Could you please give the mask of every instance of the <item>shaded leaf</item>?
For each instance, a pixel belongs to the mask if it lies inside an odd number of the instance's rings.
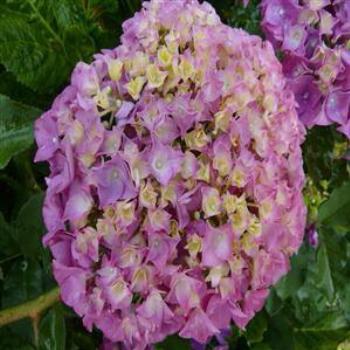
[[[258,344],[253,344],[251,348],[251,350],[271,350],[271,347],[266,343],[256,343]]]
[[[190,342],[187,340],[174,335],[175,336],[170,336],[166,338],[166,340],[161,343],[157,344],[156,347],[157,350],[175,350],[179,349],[184,350],[190,350],[191,348]]]
[[[38,109],[16,102],[3,95],[0,95],[0,169],[4,168],[12,157],[28,148],[33,143],[33,136],[32,125],[34,120],[40,115],[41,111]]]
[[[66,350],[66,329],[64,317],[61,309],[58,305],[49,310],[42,320],[40,324],[39,350]]]
[[[13,350],[35,350],[34,346],[30,344],[30,341],[26,340],[24,336],[22,335],[17,334],[19,333],[13,331],[12,327],[3,327],[1,328],[0,329],[0,349]],[[26,323],[27,323],[30,328],[30,321],[28,319]]]
[[[271,349],[276,350],[295,350],[294,344],[294,340],[293,325],[289,319],[284,313],[280,313],[274,317],[269,319],[269,325],[264,337],[265,341],[270,345]]]
[[[2,213],[0,211],[0,256],[4,256],[2,257],[13,255],[19,252],[19,248],[14,238],[14,230],[12,226],[7,223]]]
[[[298,254],[291,258],[291,268],[288,274],[281,279],[277,284],[274,289],[275,289],[277,295],[283,300],[295,295],[297,291],[302,285],[304,281],[305,276],[305,271],[304,271],[307,267],[308,262],[307,254],[305,254],[305,247],[302,247]]]
[[[15,76],[10,72],[5,70],[0,73],[0,95],[3,94],[14,100],[28,105],[37,107],[41,109],[45,109],[51,102],[51,98],[47,95],[40,94],[32,90],[26,86],[16,80]]]
[[[347,182],[340,187],[334,190],[331,195],[329,199],[320,207],[319,214],[319,219],[320,223],[328,225],[350,226],[350,182]]]
[[[42,247],[41,238],[45,230],[42,215],[43,193],[38,193],[30,198],[23,206],[19,212],[16,221],[16,225],[15,236],[20,247],[24,255],[34,259],[39,257],[41,248]]]
[[[347,168],[347,160],[343,158],[338,158],[334,153],[335,146],[339,143],[343,143],[346,139],[346,137],[337,132],[335,126],[327,126],[329,127],[320,126],[316,126],[309,130],[307,133],[306,139],[303,145],[303,158],[306,172],[312,179],[318,187],[325,179],[328,183],[328,189],[332,190],[337,187],[338,187],[345,181],[349,179],[349,174]]]
[[[270,292],[270,293],[265,305],[265,309],[270,316],[273,316],[277,314],[283,307],[283,302],[278,296],[274,288]]]
[[[347,339],[350,335],[349,329],[341,329],[333,331],[327,331],[315,329],[300,329],[295,331],[295,350],[308,350],[312,349],[323,350],[335,350],[340,343]]]
[[[13,263],[10,268],[5,274],[1,302],[1,307],[4,308],[16,305],[39,296],[43,291],[43,274],[40,265],[36,262],[32,260],[18,260]]]
[[[249,344],[258,343],[262,341],[263,340],[263,336],[267,328],[267,324],[266,317],[265,313],[262,311],[254,317],[252,321],[249,323],[246,331],[245,334],[244,334]]]
[[[316,285],[320,290],[324,291],[325,295],[327,296],[328,300],[332,300],[334,293],[334,286],[330,266],[329,260],[328,256],[327,251],[324,245],[321,245],[317,253],[317,276],[315,279]]]

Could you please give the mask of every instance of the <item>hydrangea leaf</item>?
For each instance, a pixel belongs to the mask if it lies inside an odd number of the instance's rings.
[[[326,248],[323,244],[319,249],[317,253],[317,275],[316,284],[320,290],[324,291],[328,299],[331,300],[334,296],[334,285],[331,272],[328,254]]]
[[[62,311],[59,306],[55,306],[50,310],[48,312],[42,320],[40,324],[39,350],[66,350],[66,328],[64,316]]]
[[[348,161],[336,152],[337,145],[346,143],[345,137],[337,132],[333,126],[324,127],[316,126],[307,131],[306,139],[303,145],[303,156],[306,172],[318,186],[325,180],[328,182],[328,190],[332,190],[342,185],[349,177],[347,166]]]
[[[302,247],[298,255],[294,256],[291,260],[291,269],[289,273],[280,280],[277,284],[274,289],[279,298],[285,300],[290,297],[293,296],[302,285],[303,283],[303,279],[305,274],[304,270],[305,270],[308,262],[305,254],[302,254],[306,247]]]
[[[2,308],[14,306],[31,299],[33,299],[38,296],[43,292],[43,274],[39,263],[32,260],[22,259],[17,259],[11,266],[8,271],[4,275],[4,284],[1,299],[1,304]]]
[[[174,350],[178,349],[189,350],[191,349],[190,342],[177,336],[168,336],[166,340],[161,343],[157,344],[156,347],[157,350]]]
[[[45,231],[41,213],[43,201],[43,193],[38,193],[30,198],[23,206],[19,212],[16,221],[16,225],[15,236],[20,247],[24,255],[33,258],[37,258],[39,255],[42,248],[41,237]]]
[[[350,336],[350,331],[346,328],[342,329],[329,331],[314,329],[301,329],[296,331],[295,341],[295,348],[299,350],[307,350],[311,349],[324,350],[332,350],[337,349],[337,346],[344,341]]]
[[[32,124],[35,119],[39,116],[41,112],[39,109],[16,102],[3,95],[0,95],[0,169],[4,168],[12,157],[28,148],[32,144],[33,140]]]
[[[0,348],[2,349],[13,350],[35,350],[34,346],[30,344],[30,341],[22,338],[24,337],[19,336],[12,331],[11,327],[4,327],[0,328]],[[31,327],[30,320],[26,320],[27,325],[29,330]]]
[[[286,316],[285,308],[283,311],[277,314],[269,319],[268,328],[264,336],[265,341],[270,345],[272,350],[278,350],[282,349],[287,350],[295,350],[294,341],[294,335],[293,331],[291,327],[292,324],[290,318]]]
[[[1,308],[3,309],[21,304],[22,303],[37,297],[44,291],[44,275],[39,263],[32,260],[18,258],[7,264],[10,266],[4,270],[4,274],[3,287],[1,295]],[[6,327],[13,338],[17,338],[18,342],[14,342],[13,339],[6,341],[6,335],[4,335],[5,339],[0,336],[0,349],[22,349],[22,346],[29,344],[33,344],[34,340],[33,328],[30,319],[22,319]],[[2,346],[2,339],[6,345]],[[28,349],[30,348],[23,347],[23,349]],[[19,345],[16,348],[15,344]]]
[[[350,226],[350,182],[347,182],[342,186],[334,190],[331,195],[328,201],[325,202],[321,207],[319,213],[319,221],[323,224],[329,225],[346,226]]]
[[[32,106],[37,107],[41,109],[45,108],[51,100],[51,96],[37,93],[21,83],[17,81],[15,76],[11,72],[4,70],[2,71],[0,67],[0,95],[2,94],[7,96],[13,100]]]
[[[264,334],[267,328],[267,322],[266,315],[264,311],[262,311],[254,317],[254,318],[248,325],[247,330],[245,334],[245,336],[249,344],[260,343],[263,339]]]
[[[19,81],[35,90],[45,92],[53,91],[59,87],[66,81],[68,74],[77,60],[87,58],[95,51],[94,41],[88,37],[88,23],[80,3],[66,0],[62,1],[36,1],[30,0],[22,1],[16,0],[0,5],[0,61],[8,70],[14,74]],[[71,32],[76,29],[80,34],[80,40],[71,41],[71,36],[66,34]]]
[[[6,221],[2,213],[0,211],[0,257],[6,257],[17,253],[19,249],[17,243],[14,238],[14,230],[12,226],[8,223]]]
[[[19,81],[33,89],[44,91],[51,88],[59,86],[65,81],[69,68],[66,63],[64,51],[61,44],[55,40],[50,38],[37,22],[29,23],[31,17],[15,14],[9,15],[5,13],[0,18],[0,60],[9,71],[15,74]]]

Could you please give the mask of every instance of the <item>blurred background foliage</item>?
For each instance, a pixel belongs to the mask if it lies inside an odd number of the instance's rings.
[[[122,22],[140,8],[141,0],[0,0],[0,310],[26,302],[46,293],[56,286],[51,273],[49,252],[41,246],[41,238],[45,230],[41,216],[41,210],[45,188],[44,179],[48,172],[46,164],[34,164],[33,122],[52,102],[68,81],[72,69],[79,60],[90,62],[93,54],[104,48],[112,48],[118,44]],[[315,224],[319,235],[319,246],[315,249],[305,242],[298,255],[293,257],[291,272],[272,290],[267,305],[249,325],[246,331],[238,331],[235,327],[227,339],[231,349],[274,350],[350,350],[350,194],[349,165],[344,156],[349,149],[349,143],[331,127],[318,127],[309,131],[303,148],[305,165],[308,180],[305,190],[305,200],[308,207],[310,224]],[[0,328],[0,349],[92,350],[100,346],[101,334],[95,330],[92,335],[85,331],[80,320],[71,310],[59,302],[35,319],[23,319]],[[232,26],[241,27],[252,33],[260,35],[258,0],[253,0],[246,9],[238,0],[210,0],[225,23]],[[155,347],[162,350],[190,349],[189,343],[174,336]],[[214,340],[207,348],[211,349],[216,345]]]

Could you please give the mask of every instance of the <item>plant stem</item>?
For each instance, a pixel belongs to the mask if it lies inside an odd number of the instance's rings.
[[[36,316],[32,318],[32,322],[34,337],[34,344],[37,349],[39,345],[39,336],[40,338],[39,330],[40,316],[38,313]]]
[[[33,320],[37,319],[40,314],[49,307],[56,303],[59,299],[59,288],[57,287],[35,299],[13,307],[0,311],[0,327],[24,318],[30,317]]]
[[[0,261],[0,265],[7,262],[22,256],[22,254],[16,254],[5,258],[1,260]]]

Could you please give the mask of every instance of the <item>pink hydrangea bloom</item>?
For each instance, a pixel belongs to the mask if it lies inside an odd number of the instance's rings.
[[[282,67],[275,56],[271,44],[245,32],[223,25],[210,5],[192,0],[165,1],[155,0],[143,3],[143,9],[125,23],[120,46],[97,55],[91,64],[79,63],[73,73],[71,83],[56,100],[51,109],[36,122],[37,161],[49,161],[51,173],[47,180],[48,187],[44,207],[44,217],[48,232],[44,240],[54,256],[54,274],[61,288],[61,299],[83,317],[84,325],[90,330],[95,326],[104,332],[106,349],[115,344],[126,349],[143,349],[175,333],[203,344],[229,327],[232,322],[242,329],[263,306],[270,287],[289,270],[289,257],[296,252],[302,241],[305,222],[305,209],[301,192],[304,180],[300,145],[305,131],[297,117],[294,98],[283,77]],[[344,101],[344,94],[335,94],[328,108]]]
[[[294,93],[298,104],[297,111],[302,122],[308,127],[316,125],[325,125],[334,124],[338,126],[338,130],[350,139],[350,49],[350,2],[346,0],[333,1],[325,0],[312,1],[308,0],[299,1],[293,0],[263,0],[261,4],[262,14],[262,27],[267,37],[272,43],[276,49],[280,49],[284,54],[282,62],[284,71],[290,86]]]

